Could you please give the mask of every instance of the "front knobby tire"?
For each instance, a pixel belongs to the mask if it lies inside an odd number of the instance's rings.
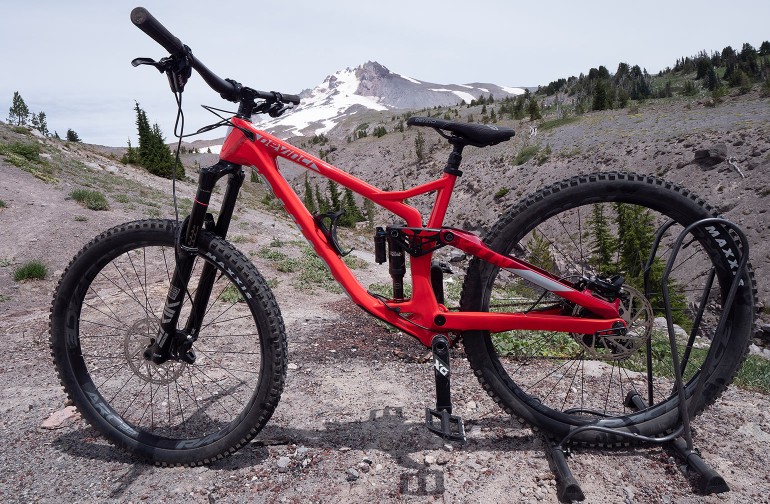
[[[687,224],[716,215],[713,209],[689,191],[651,176],[622,173],[602,173],[575,177],[541,189],[504,214],[485,237],[486,244],[499,253],[516,256],[548,270],[570,282],[582,277],[624,275],[627,286],[619,297],[635,314],[629,316],[633,332],[644,340],[635,343],[621,342],[625,347],[587,335],[537,331],[513,331],[493,334],[483,331],[468,331],[462,337],[470,364],[485,390],[507,411],[559,440],[580,426],[594,425],[653,437],[672,430],[679,424],[678,400],[673,391],[673,375],[668,334],[653,318],[664,316],[660,279],[674,241]],[[678,255],[668,287],[674,292],[672,307],[674,321],[688,331],[713,267],[716,273],[701,325],[693,344],[688,345],[689,336],[681,330],[676,337],[680,358],[689,355],[683,372],[689,405],[697,414],[714,401],[730,383],[746,355],[755,313],[755,288],[750,266],[744,275],[724,331],[717,335],[716,328],[733,276],[734,259],[740,256],[740,244],[724,227],[714,226],[709,231],[700,229]],[[461,311],[519,311],[559,305],[560,299],[504,270],[474,258],[469,268],[462,294]],[[671,218],[677,223],[663,237],[653,268],[653,289],[649,298],[640,299],[642,267],[648,259],[652,237],[659,226]],[[588,430],[576,435],[572,441],[601,445],[620,444],[628,440],[609,433]],[[638,394],[649,405],[638,411],[626,401],[629,394]],[[694,398],[695,378],[706,372],[702,394]],[[581,309],[560,304],[568,314],[579,314]],[[713,365],[703,369],[708,354],[713,356]],[[648,366],[647,340],[650,345],[652,366]]]
[[[143,351],[156,335],[174,269],[176,224],[167,220],[146,220],[122,224],[101,234],[83,248],[66,269],[55,292],[50,319],[50,347],[62,385],[84,418],[112,443],[148,461],[163,465],[191,465],[209,463],[233,452],[254,438],[271,416],[280,398],[286,374],[287,346],[283,322],[276,302],[266,282],[254,266],[230,244],[206,231],[202,231],[193,273],[184,301],[180,325],[185,323],[204,263],[214,265],[213,288],[201,330],[193,349],[198,357],[193,364],[172,360],[158,366],[143,358]]]

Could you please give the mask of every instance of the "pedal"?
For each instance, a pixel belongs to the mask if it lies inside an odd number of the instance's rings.
[[[451,415],[447,410],[434,410],[426,407],[426,427],[432,432],[445,439],[466,443],[466,437],[463,421],[459,416]]]

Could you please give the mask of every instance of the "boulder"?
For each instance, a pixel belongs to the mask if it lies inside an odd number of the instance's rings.
[[[693,161],[705,169],[710,169],[723,162],[727,159],[727,147],[725,143],[719,143],[709,148],[696,150],[695,152]]]

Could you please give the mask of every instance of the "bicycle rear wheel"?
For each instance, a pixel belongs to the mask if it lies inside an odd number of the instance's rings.
[[[594,276],[606,279],[619,274],[626,280],[622,290],[609,298],[619,298],[629,332],[621,338],[540,331],[514,331],[492,334],[480,330],[462,334],[470,365],[486,390],[503,408],[559,440],[578,427],[591,425],[652,436],[672,430],[679,422],[668,333],[660,318],[664,314],[660,280],[675,238],[689,224],[715,214],[707,204],[684,189],[651,176],[620,173],[605,173],[574,177],[536,192],[500,218],[484,240],[495,251],[522,258],[571,282]],[[689,404],[697,413],[713,402],[731,381],[747,353],[755,311],[753,274],[746,272],[722,333],[715,333],[740,252],[737,241],[721,226],[698,230],[677,258],[669,283],[674,322],[679,325],[677,343]],[[462,293],[461,311],[524,311],[559,306],[562,313],[580,316],[581,310],[513,274],[476,259],[470,265]],[[663,237],[652,270],[652,293],[646,298],[641,275],[657,228],[670,219],[677,222]],[[589,429],[574,436],[576,442],[605,445],[627,442],[625,438]],[[688,336],[705,291],[708,305],[693,340]],[[700,396],[694,398],[695,378],[706,372],[706,381]],[[641,397],[645,403],[640,410],[628,402],[629,394]],[[708,369],[702,369],[708,355],[714,357]]]
[[[180,325],[185,323],[205,263],[214,266],[213,287],[201,330],[192,348],[196,355],[194,364],[172,359],[158,366],[142,357],[145,349],[158,334],[159,323],[175,265],[175,223],[163,220],[129,222],[104,232],[83,248],[66,269],[54,295],[50,323],[50,346],[62,385],[85,419],[114,444],[158,465],[205,464],[233,452],[254,437],[270,418],[280,398],[286,371],[286,338],[279,309],[265,281],[251,263],[225,241],[207,232],[202,232],[192,277],[185,296]]]

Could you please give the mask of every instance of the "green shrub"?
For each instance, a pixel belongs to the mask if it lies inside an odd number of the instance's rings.
[[[494,195],[494,199],[499,199],[503,197],[509,193],[511,189],[504,187],[498,190]]]
[[[6,208],[7,206],[7,205],[4,200],[0,200],[0,208]]]
[[[105,210],[110,208],[104,195],[98,191],[83,189],[78,189],[70,192],[70,197],[87,208],[93,210]]]
[[[14,273],[14,280],[18,282],[26,280],[43,280],[48,274],[47,268],[41,261],[31,261],[16,269]]]
[[[0,145],[0,153],[7,158],[15,165],[19,166],[18,161],[25,160],[34,163],[41,163],[40,154],[40,145],[36,143],[26,143],[17,141],[10,144]]]
[[[539,145],[531,145],[523,148],[519,153],[514,161],[514,165],[518,166],[523,164],[527,162],[531,159],[538,153],[539,149]]]

